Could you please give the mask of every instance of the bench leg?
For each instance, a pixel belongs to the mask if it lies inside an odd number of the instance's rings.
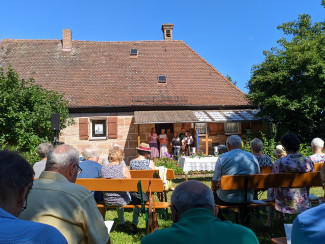
[[[249,228],[250,226],[250,210],[249,208],[245,206],[246,207],[242,207],[240,210],[240,213],[241,225],[245,226]]]
[[[98,209],[102,216],[105,221],[106,209],[107,211],[106,207],[98,207]]]

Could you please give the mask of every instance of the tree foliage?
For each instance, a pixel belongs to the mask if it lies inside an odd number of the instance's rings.
[[[325,22],[312,23],[311,15],[299,15],[298,20],[285,23],[277,27],[286,35],[278,41],[279,47],[264,52],[265,59],[261,64],[253,66],[251,79],[248,84],[249,91],[248,98],[252,100],[253,104],[260,107],[260,116],[271,120],[277,127],[279,136],[285,132],[292,131],[296,133],[304,140],[309,139],[315,136],[325,136],[325,130],[324,124],[325,114]]]
[[[23,153],[29,158],[35,156],[35,152],[38,145],[44,141],[53,141],[54,133],[51,129],[51,124],[50,119],[52,113],[60,113],[60,124],[62,130],[68,124],[74,123],[72,119],[68,117],[68,110],[67,106],[68,102],[64,99],[63,95],[53,91],[44,89],[40,85],[36,85],[33,79],[26,80],[20,79],[17,73],[9,66],[6,74],[0,69],[0,147],[19,151]]]

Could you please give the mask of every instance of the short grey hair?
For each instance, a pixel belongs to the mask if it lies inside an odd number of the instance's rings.
[[[200,182],[196,181],[190,181],[179,184],[175,189],[172,194],[171,199],[171,204],[174,205],[177,210],[184,212],[190,209],[195,208],[208,208],[213,210],[215,205],[213,194],[210,188],[204,184]]]
[[[38,146],[37,153],[43,158],[47,157],[47,154],[54,149],[53,145],[50,143],[42,143]]]
[[[242,143],[241,138],[237,135],[232,135],[228,137],[226,141],[226,143],[227,143],[232,146],[238,146],[242,147]]]
[[[314,138],[311,142],[311,146],[313,147],[313,146],[317,148],[324,148],[324,141],[320,138],[316,137],[318,138]]]
[[[263,143],[260,139],[256,138],[254,138],[250,143],[251,148],[256,152],[259,152],[263,150]]]
[[[86,148],[83,148],[81,153],[82,157],[86,160],[89,158],[95,157],[99,157],[97,153],[93,148],[89,147],[84,147]]]
[[[77,150],[73,147],[70,145],[65,144],[57,146],[48,154],[47,158],[45,170],[49,170],[55,168],[55,169],[59,169],[67,167],[74,163],[79,163],[79,154]]]

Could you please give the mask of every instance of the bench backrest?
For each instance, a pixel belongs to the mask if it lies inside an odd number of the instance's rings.
[[[221,190],[236,190],[255,189],[278,188],[294,187],[315,186],[321,186],[320,172],[314,171],[316,172],[300,173],[291,173],[263,174],[241,175],[229,175],[221,177]]]
[[[320,171],[323,165],[323,163],[315,163],[314,165],[315,167],[315,171]]]
[[[273,166],[264,166],[260,167],[261,174],[268,174],[272,173]]]
[[[112,191],[110,192],[118,191],[122,191],[137,192],[138,190],[138,184],[139,180],[141,180],[142,190],[144,192],[148,192],[149,190],[149,183],[150,179],[116,179],[94,178],[77,178],[76,182],[75,183],[83,186],[87,188],[88,190],[93,191]],[[151,179],[151,191],[154,192],[163,192],[164,190],[164,185],[162,180],[160,179]]]
[[[155,178],[155,173],[156,171],[158,178],[159,176],[159,170],[130,170],[131,178]],[[174,170],[170,169],[167,169],[166,179],[169,180],[175,179]]]

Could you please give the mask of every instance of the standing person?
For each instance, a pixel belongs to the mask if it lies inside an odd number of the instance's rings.
[[[181,139],[182,141],[184,139],[185,135],[185,129],[183,128],[181,128],[181,134],[180,132],[179,136]]]
[[[52,151],[54,147],[53,146],[51,143],[42,143],[38,146],[37,153],[41,156],[42,160],[38,162],[36,162],[33,166],[33,167],[35,174],[34,178],[38,178],[42,172],[43,171],[44,171],[46,163],[47,155],[50,151]]]
[[[148,134],[149,144],[151,152],[151,153],[150,157],[153,158],[158,158],[159,156],[159,152],[157,140],[158,139],[158,135],[157,135],[155,127],[154,126],[151,130],[151,133]]]
[[[262,153],[263,147],[263,143],[260,139],[256,138],[254,138],[250,143],[251,150],[253,154],[256,157],[260,167],[269,166],[273,166],[272,160],[269,156]]]
[[[34,221],[51,225],[56,228],[62,233],[69,243],[109,243],[109,236],[102,216],[98,210],[97,205],[91,192],[84,187],[75,183],[77,176],[81,171],[79,164],[79,154],[77,150],[70,145],[64,144],[55,147],[47,156],[46,168],[35,182],[28,196],[27,201],[32,207],[25,210],[21,215],[21,219]]]
[[[182,143],[180,138],[176,132],[174,132],[174,135],[172,139],[172,146],[175,160],[178,161],[178,159],[180,155],[180,151]]]
[[[116,178],[125,179],[123,178],[130,179],[131,177],[130,172],[126,166],[121,163],[124,157],[124,152],[122,148],[118,146],[116,146],[109,149],[109,153],[108,157],[109,163],[107,166],[103,166],[100,173],[100,178],[109,178],[116,179]],[[126,205],[131,202],[131,198],[129,192],[104,192],[104,201],[106,205],[117,206],[122,206]],[[123,230],[126,228],[124,216],[124,209],[120,207],[117,208],[118,218],[119,226],[118,224],[118,229]],[[133,220],[130,229],[132,233],[136,233],[137,231],[138,218],[139,214],[139,210],[135,208],[133,210]]]
[[[32,167],[27,161],[17,154],[9,151],[0,151],[0,227],[0,243],[37,243],[62,244],[67,242],[63,235],[55,228],[49,225],[28,221],[21,220],[18,218],[21,212],[28,208],[33,208],[34,206],[29,204],[28,207],[26,199],[33,184],[34,174]]]
[[[185,155],[188,156],[190,155],[191,149],[192,146],[194,141],[193,138],[189,132],[185,132],[185,136],[182,141],[182,147],[184,152],[185,150]]]
[[[325,161],[325,154],[323,153],[324,145],[324,141],[322,139],[318,138],[314,138],[311,143],[311,147],[312,149],[313,155],[309,156],[309,157],[313,163],[324,163]]]
[[[172,153],[172,142],[173,134],[169,128],[168,127],[166,134],[167,134],[168,142],[168,152],[171,153]]]
[[[161,129],[161,133],[158,138],[159,138],[160,146],[160,158],[161,158],[165,157],[168,152],[167,143],[168,145],[168,139],[166,134],[165,133],[165,129]]]
[[[314,164],[310,159],[303,156],[299,153],[300,145],[300,141],[298,137],[292,133],[282,135],[281,139],[281,143],[286,151],[288,155],[278,160],[274,163],[272,173],[302,173],[314,171]],[[291,214],[303,212],[311,207],[311,205],[308,198],[309,194],[307,187],[303,187],[301,188],[273,188],[275,199],[275,208],[276,210],[285,214]]]
[[[182,183],[176,187],[171,196],[171,205],[172,217],[174,224],[169,228],[158,230],[142,238],[141,243],[144,244],[149,244],[153,243],[158,244],[195,243],[211,243],[226,244],[230,243],[243,244],[258,244],[258,240],[253,231],[245,227],[232,223],[229,221],[222,221],[216,217],[218,210],[215,206],[212,191],[204,184],[197,181],[190,181]]]
[[[252,154],[243,150],[242,149],[242,143],[241,138],[237,135],[233,135],[227,138],[226,143],[228,151],[220,156],[217,161],[216,166],[212,180],[211,184],[211,188],[215,193],[215,202],[218,204],[227,205],[231,205],[234,203],[243,203],[245,200],[245,190],[223,190],[219,187],[220,185],[221,177],[224,175],[231,175],[254,174],[260,174],[260,168],[256,157]],[[241,224],[244,225],[249,226],[249,220],[247,217],[248,213],[244,211],[240,211]],[[253,199],[254,190],[248,190],[247,195],[247,201],[251,202]],[[224,219],[220,210],[218,217]]]

